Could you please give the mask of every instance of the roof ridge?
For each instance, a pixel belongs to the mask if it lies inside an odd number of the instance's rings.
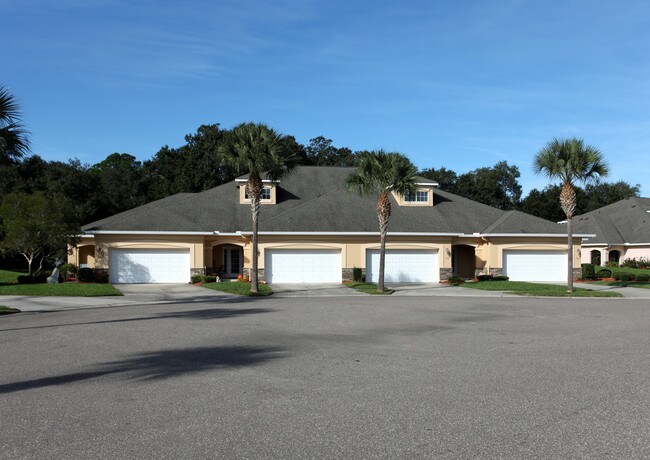
[[[496,228],[507,220],[513,215],[515,211],[514,210],[511,210],[507,211],[503,211],[503,215],[502,215],[498,218],[490,225],[481,232],[483,233],[488,233]]]

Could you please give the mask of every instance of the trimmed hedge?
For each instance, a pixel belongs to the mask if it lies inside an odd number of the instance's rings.
[[[465,283],[465,279],[461,277],[455,276],[453,276],[449,278],[449,284],[454,285]]]
[[[584,279],[591,280],[596,278],[595,267],[593,264],[584,263],[586,264],[582,264],[582,279]]]
[[[596,273],[596,277],[599,278],[608,278],[612,277],[612,271],[608,269],[601,269]]]
[[[636,275],[636,281],[642,282],[646,282],[650,280],[650,275],[643,273]]]
[[[476,277],[478,281],[491,281],[493,278],[493,276],[489,274],[484,274],[482,275],[477,275],[477,277]]]
[[[83,267],[78,270],[77,279],[81,282],[95,282],[95,275],[94,270],[88,267]]]
[[[360,282],[362,281],[362,269],[358,267],[353,267],[353,281]]]
[[[505,275],[497,275],[499,276],[494,276],[492,280],[495,281],[508,281],[509,279],[509,277]]]

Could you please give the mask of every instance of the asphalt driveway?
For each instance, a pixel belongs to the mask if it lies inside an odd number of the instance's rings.
[[[0,424],[0,458],[407,458],[542,457],[565,458],[647,458],[650,454],[649,394],[650,304],[648,300],[411,297],[357,297],[267,298],[221,298],[191,303],[184,302],[43,313],[26,313],[0,317]]]

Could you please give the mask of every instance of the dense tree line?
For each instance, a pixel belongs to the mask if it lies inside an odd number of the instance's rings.
[[[75,159],[67,162],[47,161],[37,155],[10,158],[6,157],[0,163],[0,200],[9,193],[30,193],[41,192],[69,200],[79,223],[88,223],[179,192],[199,192],[233,180],[238,174],[221,159],[219,146],[227,143],[232,134],[231,130],[222,129],[219,124],[201,125],[196,132],[185,136],[185,144],[176,148],[164,146],[150,159],[142,162],[127,153],[112,153],[99,163],[92,165],[84,164]],[[442,189],[505,210],[516,209],[554,221],[562,220],[564,215],[558,201],[560,186],[551,185],[542,190],[534,189],[523,198],[519,168],[502,160],[491,167],[484,167],[460,174],[447,168],[429,168],[419,171],[420,175],[437,181]],[[331,140],[321,136],[311,139],[308,145],[301,144],[292,136],[281,136],[281,148],[300,165],[354,166],[360,153],[345,147],[336,147]],[[583,213],[630,196],[639,196],[640,188],[623,181],[612,183],[603,182],[576,188],[577,199],[576,214]]]

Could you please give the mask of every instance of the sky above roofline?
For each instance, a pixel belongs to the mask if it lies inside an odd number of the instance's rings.
[[[151,158],[163,145],[178,146],[202,124],[220,123],[226,129],[244,121],[262,121],[305,144],[320,134],[333,140],[335,146],[357,150],[381,148],[403,152],[421,168],[444,166],[459,173],[505,161],[520,168],[523,191],[546,186],[546,178],[532,174],[532,156],[553,137],[579,137],[603,151],[611,166],[610,181],[623,180],[642,186],[642,194],[648,195],[650,131],[650,6],[647,2],[561,1],[368,2],[316,1],[158,1],[80,0],[0,2],[4,43],[2,80],[22,105],[25,126],[32,132],[33,152],[51,161],[77,158],[86,163],[97,163],[113,152],[131,153],[141,160]]]

